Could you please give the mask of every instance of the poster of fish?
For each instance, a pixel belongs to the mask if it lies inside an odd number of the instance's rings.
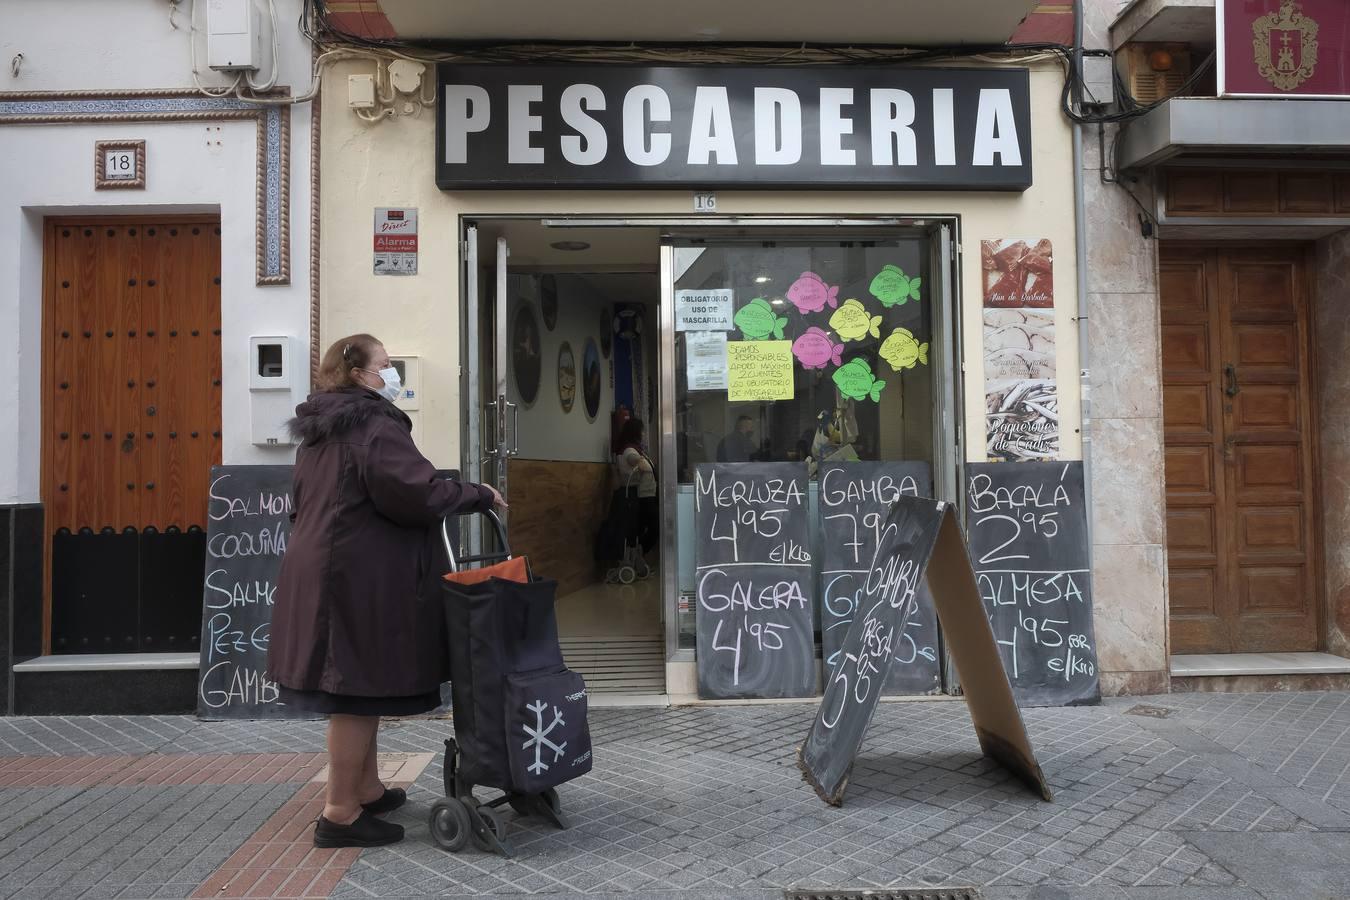
[[[1053,251],[1050,239],[1027,239],[981,240],[981,259],[985,308],[1052,308],[1054,304],[1053,269]]]
[[[986,422],[987,456],[989,462],[1019,462],[1059,459],[1059,415],[1057,385],[1054,379],[1027,379],[1014,381],[986,383]]]
[[[984,309],[983,314],[984,325],[983,338],[984,370],[987,383],[998,383],[1016,380],[1053,380],[1056,376],[1056,342],[1053,313],[1031,309]]]

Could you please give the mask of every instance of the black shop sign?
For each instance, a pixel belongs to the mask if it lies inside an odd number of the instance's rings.
[[[436,175],[439,188],[659,187],[818,188],[1024,190],[1033,183],[1028,70],[1008,68],[806,68],[579,66],[480,66],[440,65]]]

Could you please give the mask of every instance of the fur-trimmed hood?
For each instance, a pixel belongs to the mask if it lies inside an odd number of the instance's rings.
[[[390,402],[371,391],[360,387],[353,387],[313,394],[296,408],[296,416],[287,423],[291,437],[301,443],[312,444],[331,438],[343,436],[376,416],[386,416],[399,422],[411,432],[412,423],[408,416]]]

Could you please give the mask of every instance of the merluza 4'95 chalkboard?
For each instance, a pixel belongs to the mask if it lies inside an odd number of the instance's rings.
[[[840,805],[852,767],[894,661],[894,647],[907,622],[907,606],[926,578],[950,653],[958,669],[982,752],[1002,763],[1047,801],[1052,797],[1033,753],[985,614],[957,519],[950,505],[943,502],[902,496],[894,500],[870,564],[858,609],[841,649],[841,658],[830,674],[820,708],[798,755],[805,778],[828,804]]]
[[[810,549],[805,465],[790,463],[701,464],[696,471],[695,516],[697,676],[700,697],[707,699],[808,697],[814,695],[818,682],[814,648],[813,564]]]

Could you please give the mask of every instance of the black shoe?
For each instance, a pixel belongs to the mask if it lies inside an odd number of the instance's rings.
[[[406,791],[401,788],[386,788],[382,796],[374,801],[362,805],[365,812],[374,815],[380,815],[394,811],[406,803],[407,799]]]
[[[368,812],[363,811],[353,823],[346,825],[333,823],[321,815],[317,821],[313,845],[320,848],[373,847],[397,843],[404,838],[404,830],[402,826],[377,819]]]

